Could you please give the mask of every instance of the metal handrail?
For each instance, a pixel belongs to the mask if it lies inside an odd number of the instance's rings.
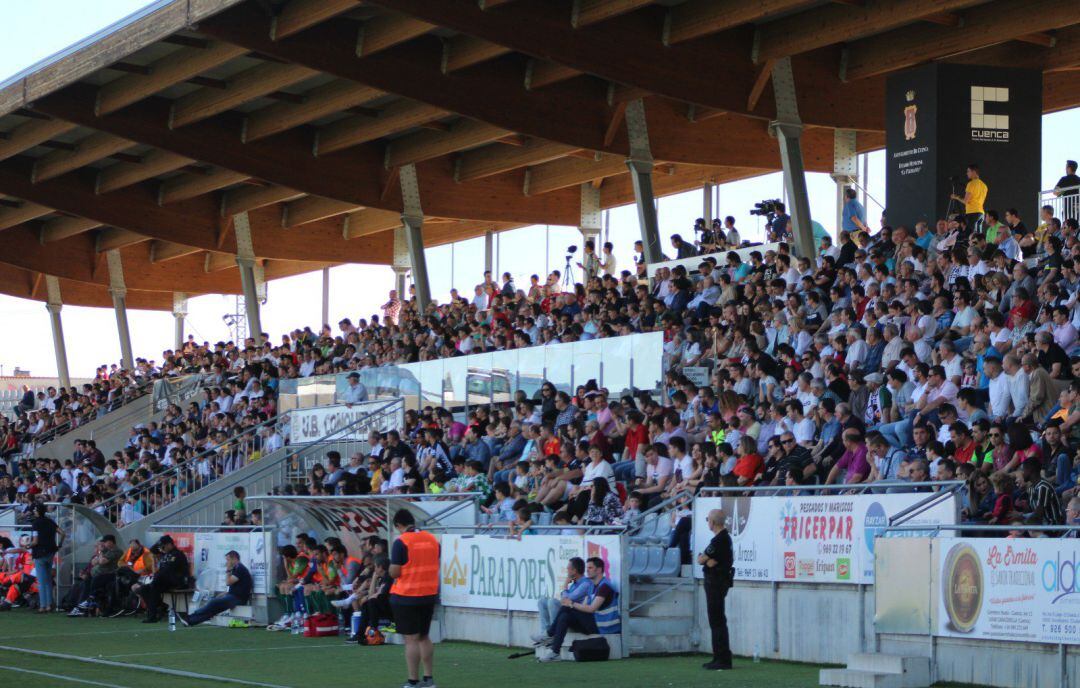
[[[610,525],[606,526],[586,525],[577,525],[568,524],[564,525],[534,525],[529,527],[530,530],[545,530],[549,531],[554,530],[580,530],[583,532],[598,532],[619,533],[624,532],[628,527],[624,525]],[[473,525],[433,525],[425,529],[435,531],[454,530],[486,530],[492,528],[492,524],[475,524]],[[493,524],[495,525],[506,525],[504,524]]]
[[[397,499],[436,500],[444,499],[449,496],[467,496],[472,497],[481,496],[482,492],[437,493],[436,494],[428,493],[387,494],[347,495],[326,496],[314,495],[259,495],[245,497],[246,501],[264,500],[313,501],[321,500],[325,501],[347,499],[382,500]]]
[[[963,482],[957,481],[957,483],[949,487],[934,492],[923,499],[893,515],[889,520],[889,525],[899,525],[913,518],[924,511],[934,507],[938,503],[954,496],[962,488]]]
[[[681,578],[673,585],[663,588],[651,596],[641,601],[636,605],[629,608],[627,612],[631,614],[635,611],[647,605],[653,601],[667,595],[672,594],[684,586],[694,584],[695,580],[692,576],[687,578]]]
[[[855,491],[861,493],[871,489],[902,489],[909,492],[911,488],[943,488],[952,486],[963,485],[964,481],[886,482],[870,482],[851,485],[834,484],[830,485],[814,485],[792,486],[783,485],[773,486],[717,487],[702,488],[699,493],[727,493],[770,492],[768,493]]]
[[[156,379],[150,379],[136,385],[130,397],[126,391],[114,406],[112,403],[97,407],[94,418],[74,425],[70,421],[66,421],[62,424],[51,428],[39,436],[30,437],[30,442],[36,449],[89,423],[107,417],[116,411],[149,394]],[[108,410],[102,413],[102,409],[107,406]]]
[[[1056,526],[1040,525],[1017,525],[975,524],[961,523],[963,524],[927,524],[923,526],[888,526],[881,532],[923,532],[932,531],[936,537],[942,531],[971,531],[1008,532],[1016,530],[1043,532],[1066,533],[1080,531],[1080,524]]]

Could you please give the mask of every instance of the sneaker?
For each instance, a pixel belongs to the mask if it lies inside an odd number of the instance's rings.
[[[189,627],[193,624],[191,624],[187,613],[182,612],[178,612],[176,615],[182,624],[186,627]]]
[[[292,614],[287,613],[280,617],[275,623],[271,625],[284,627],[288,625],[292,618]]]
[[[549,643],[552,639],[548,634],[544,633],[538,633],[530,636],[531,640],[533,641],[534,645],[545,645]]]
[[[554,652],[550,647],[545,647],[540,649],[537,655],[537,660],[540,662],[553,662],[560,661],[561,658],[559,653]]]
[[[385,634],[390,633],[397,633],[396,627],[396,623],[391,623],[384,626],[380,627],[380,631]]]
[[[419,688],[420,682],[414,683],[406,679],[402,685],[402,688]]]
[[[422,678],[419,684],[420,688],[437,688],[435,683],[433,677]]]
[[[70,618],[74,618],[88,616],[85,610],[79,607],[76,607],[70,611],[67,615]]]
[[[331,601],[331,605],[336,608],[341,609],[346,608],[351,606],[354,598],[350,596],[340,600],[335,600]]]
[[[354,644],[359,642],[360,636],[356,635],[349,635],[344,642],[347,644]]]
[[[723,671],[732,669],[732,665],[712,661],[702,665],[703,669],[714,671]]]

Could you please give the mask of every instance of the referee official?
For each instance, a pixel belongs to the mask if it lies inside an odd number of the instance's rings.
[[[433,645],[429,635],[434,609],[438,601],[440,557],[440,545],[432,533],[416,530],[414,516],[406,509],[400,509],[393,516],[393,525],[400,535],[391,547],[389,574],[394,580],[390,593],[390,602],[397,631],[404,637],[408,679],[403,688],[435,688],[433,677]],[[424,673],[420,678],[420,664],[423,663]]]
[[[732,541],[725,525],[726,515],[722,509],[714,509],[707,514],[707,525],[714,535],[706,549],[698,556],[697,561],[703,568],[707,610],[711,633],[713,659],[702,667],[708,670],[732,670],[732,661],[725,609],[725,597],[733,582],[733,550]]]

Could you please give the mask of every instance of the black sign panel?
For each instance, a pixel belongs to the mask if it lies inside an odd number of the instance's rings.
[[[908,226],[921,219],[932,223],[950,212],[964,212],[959,203],[950,203],[951,192],[963,195],[966,165],[976,163],[989,190],[985,208],[998,210],[1003,216],[1005,208],[1016,207],[1023,211],[1033,208],[1040,183],[1042,76],[1039,71],[955,64],[932,64],[889,77],[886,98],[887,202],[890,224]]]

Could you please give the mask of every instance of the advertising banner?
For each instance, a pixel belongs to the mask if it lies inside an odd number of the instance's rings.
[[[191,400],[198,396],[201,391],[202,376],[198,375],[188,375],[183,377],[173,378],[166,378],[155,381],[153,389],[153,407],[155,412],[164,411],[169,404],[174,404],[183,408]]]
[[[320,440],[337,431],[356,424],[333,439],[360,440],[365,439],[372,429],[383,431],[403,427],[403,411],[397,415],[387,414],[381,416],[382,422],[372,425],[358,422],[371,413],[386,406],[388,400],[380,400],[357,403],[350,406],[344,404],[293,410],[290,415],[290,444],[310,443]]]
[[[1051,643],[1080,644],[1080,584],[1077,567],[1080,563],[1080,547],[1075,539],[1042,538],[1038,539],[939,538],[934,545],[940,547],[938,578],[933,594],[936,614],[936,635],[954,637]]]
[[[538,599],[557,596],[566,578],[567,561],[573,557],[598,557],[605,561],[607,576],[618,586],[622,571],[620,538],[614,535],[580,536],[542,535],[524,536],[521,540],[483,535],[447,535],[441,537],[441,603],[447,606],[520,611],[536,611]]]
[[[874,538],[881,535],[892,516],[926,498],[926,493],[830,495],[755,497],[705,497],[694,500],[694,553],[703,551],[712,537],[707,525],[707,512],[717,508],[724,509],[734,548],[736,580],[860,583],[872,583],[874,579]],[[951,524],[956,522],[956,497],[938,504],[907,521],[906,525]],[[916,536],[923,533],[912,531],[905,536]],[[701,576],[700,567],[696,567],[696,576]]]
[[[227,590],[225,555],[230,551],[236,551],[240,556],[241,563],[248,568],[253,580],[253,592],[258,593],[266,593],[267,587],[266,550],[270,533],[254,532],[220,533],[196,533],[195,538],[194,576],[198,577],[205,571],[211,571],[218,575],[213,579],[213,592],[221,592]]]

